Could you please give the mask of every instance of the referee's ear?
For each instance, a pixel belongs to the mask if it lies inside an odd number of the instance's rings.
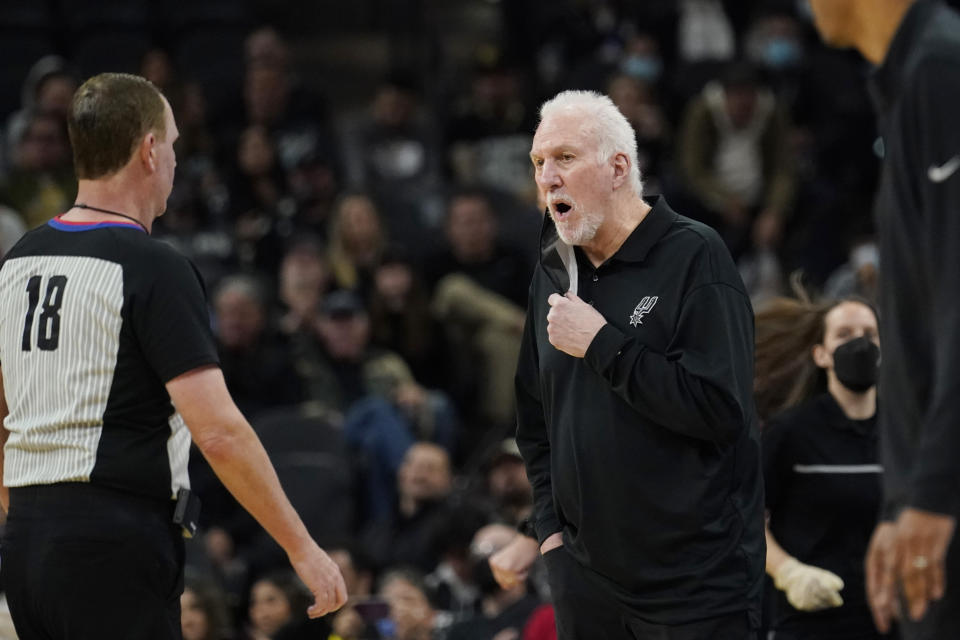
[[[157,169],[157,156],[155,147],[157,140],[155,133],[151,131],[144,135],[138,148],[138,156],[144,168],[150,173],[154,173]]]

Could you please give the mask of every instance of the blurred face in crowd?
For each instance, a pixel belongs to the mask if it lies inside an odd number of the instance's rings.
[[[282,302],[288,306],[292,312],[305,317],[314,315],[318,309],[322,294],[329,281],[329,272],[320,254],[306,248],[292,250],[286,255],[281,263],[279,293]]]
[[[337,182],[335,174],[330,164],[318,158],[307,162],[301,162],[287,173],[289,189],[301,203],[329,202],[335,195],[337,190]]]
[[[492,111],[491,115],[495,114],[500,115],[509,107],[516,103],[519,99],[520,82],[515,71],[504,69],[498,69],[478,73],[475,77],[472,84],[472,95],[475,108]]]
[[[57,118],[51,115],[36,115],[31,121],[24,132],[18,148],[18,164],[20,168],[29,171],[45,171],[54,169],[64,165],[67,161],[70,153],[66,133],[62,124]]]
[[[181,625],[183,640],[206,640],[209,636],[210,631],[208,618],[206,613],[200,604],[200,602],[193,590],[188,587],[183,592],[180,599],[181,609]]]
[[[535,134],[531,154],[539,197],[544,202],[562,240],[570,245],[584,245],[592,241],[604,220],[604,212],[612,198],[613,167],[611,162],[600,162],[597,145],[584,125],[584,114],[564,112],[555,114],[541,122]]]
[[[214,305],[217,321],[218,336],[221,343],[225,348],[232,350],[241,350],[254,346],[259,339],[265,324],[264,312],[259,303],[255,299],[239,288],[228,288],[218,293]]]
[[[269,637],[273,637],[278,631],[292,619],[293,614],[290,603],[285,593],[270,581],[262,580],[255,583],[251,591],[251,601],[249,611],[250,621],[256,631]]]
[[[455,198],[450,205],[447,223],[447,236],[454,254],[464,263],[478,262],[490,257],[495,247],[496,225],[493,214],[486,200],[480,197],[468,196]]]
[[[384,264],[378,267],[375,273],[375,287],[378,295],[384,303],[388,310],[395,312],[399,312],[403,310],[413,286],[413,272],[408,264],[397,262]]]
[[[261,126],[251,126],[244,130],[240,138],[238,148],[238,164],[245,175],[253,177],[260,177],[269,175],[273,170],[275,159],[275,154],[272,141],[265,127]]]
[[[635,113],[638,107],[642,102],[642,93],[641,84],[636,80],[630,76],[621,74],[615,77],[609,84],[607,93],[617,107],[631,123],[636,121]]]
[[[879,346],[879,336],[877,319],[872,309],[864,304],[852,301],[847,301],[839,304],[829,311],[824,318],[824,336],[823,343],[814,347],[814,359],[817,365],[829,371],[833,369],[833,354],[837,347],[851,340],[864,336]]]
[[[172,63],[168,54],[161,49],[152,49],[146,53],[141,64],[141,75],[152,83],[162,91],[166,91],[172,82],[174,73]]]
[[[66,75],[53,75],[44,80],[37,89],[37,109],[42,112],[54,114],[60,118],[65,119],[69,111],[73,96],[78,86],[76,80]]]
[[[660,55],[658,42],[649,35],[643,34],[634,37],[629,40],[626,47],[620,65],[620,71],[637,80],[653,83],[658,80],[662,72],[662,60]]]
[[[196,82],[190,82],[183,85],[183,92],[181,98],[179,113],[179,118],[185,127],[195,127],[203,125],[207,117],[207,102],[201,85]]]
[[[518,506],[528,504],[532,499],[532,491],[522,459],[512,456],[504,456],[491,467],[487,475],[488,487],[491,495],[500,505],[514,505]]]
[[[358,362],[364,354],[369,343],[370,331],[369,319],[366,313],[362,312],[343,312],[332,314],[323,314],[320,319],[319,326],[320,337],[330,357],[337,361],[352,362]]]
[[[341,203],[339,214],[339,231],[343,246],[352,256],[364,259],[371,258],[369,254],[379,248],[382,235],[381,224],[374,204],[369,197],[361,195],[347,196]]]
[[[750,30],[747,40],[747,48],[750,58],[755,62],[774,70],[792,68],[799,64],[804,56],[803,42],[799,24],[795,18],[786,14],[768,16],[757,21]]]
[[[839,47],[850,47],[854,44],[850,34],[851,27],[856,24],[854,11],[857,0],[810,0],[810,4],[814,17],[814,23],[824,42],[830,46]]]
[[[384,85],[378,91],[374,99],[373,108],[373,115],[376,122],[387,127],[398,128],[406,125],[413,120],[417,106],[416,96],[411,90],[392,85]]]
[[[396,576],[389,579],[381,586],[380,596],[388,602],[390,607],[390,617],[395,625],[395,640],[411,640],[427,637],[431,629],[435,613],[426,596],[418,587],[400,576]]]
[[[286,67],[289,57],[289,52],[285,42],[275,30],[269,27],[265,27],[256,30],[248,36],[244,44],[245,54],[245,61],[248,66],[263,65],[269,66]]]
[[[432,500],[439,499],[449,494],[452,480],[449,456],[444,449],[436,445],[428,443],[417,443],[410,447],[405,456],[398,473],[398,489],[402,496],[417,501]]]
[[[747,127],[754,115],[758,95],[756,87],[745,85],[741,86],[732,86],[725,89],[725,96],[727,112],[734,127],[739,128]]]
[[[269,125],[280,119],[286,110],[289,94],[289,86],[286,71],[279,67],[272,65],[255,65],[247,70],[245,77],[244,94],[247,111],[248,121],[253,124]]]

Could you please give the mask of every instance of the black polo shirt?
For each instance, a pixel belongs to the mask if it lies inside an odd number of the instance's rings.
[[[875,632],[865,598],[864,558],[869,540],[876,525],[881,501],[881,467],[878,460],[876,416],[861,421],[848,418],[830,394],[824,393],[775,418],[763,430],[762,448],[766,499],[771,531],[782,547],[801,562],[832,571],[844,580],[843,607],[815,613],[798,612],[790,605],[781,591],[776,592],[774,629],[811,632],[818,631],[816,637],[862,637],[856,631]]]
[[[960,324],[960,15],[940,3],[921,0],[910,8],[896,33],[884,61],[872,80],[885,156],[875,208],[881,259],[879,298],[881,344],[884,352],[879,385],[884,397],[879,416],[883,455],[886,517],[892,518],[905,506],[960,516]]]
[[[535,492],[535,526],[540,539],[562,530],[568,551],[633,614],[658,624],[678,624],[744,610],[758,616],[764,563],[763,506],[759,445],[753,399],[753,317],[750,302],[729,252],[713,229],[672,212],[663,198],[651,198],[652,209],[616,253],[596,270],[579,250],[560,243],[549,216],[544,223],[541,258],[530,287],[528,314],[517,373],[518,440]],[[566,355],[549,344],[546,319],[549,295],[569,289],[573,273],[579,295],[608,319],[582,359]]]

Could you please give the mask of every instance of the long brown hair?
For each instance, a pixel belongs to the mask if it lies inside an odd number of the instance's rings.
[[[815,394],[826,390],[826,374],[812,360],[812,347],[825,341],[825,319],[828,313],[842,303],[853,302],[865,305],[876,313],[872,305],[863,299],[852,297],[835,300],[813,300],[802,288],[794,286],[796,298],[781,297],[770,300],[756,315],[755,371],[754,391],[758,414],[763,422],[786,409],[798,405]]]

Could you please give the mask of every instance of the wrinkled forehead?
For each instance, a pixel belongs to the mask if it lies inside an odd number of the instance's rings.
[[[592,134],[592,126],[582,113],[574,111],[564,111],[547,117],[542,120],[535,133],[531,150],[531,155],[544,156],[553,151],[563,148],[582,150],[591,148],[595,145]]]

